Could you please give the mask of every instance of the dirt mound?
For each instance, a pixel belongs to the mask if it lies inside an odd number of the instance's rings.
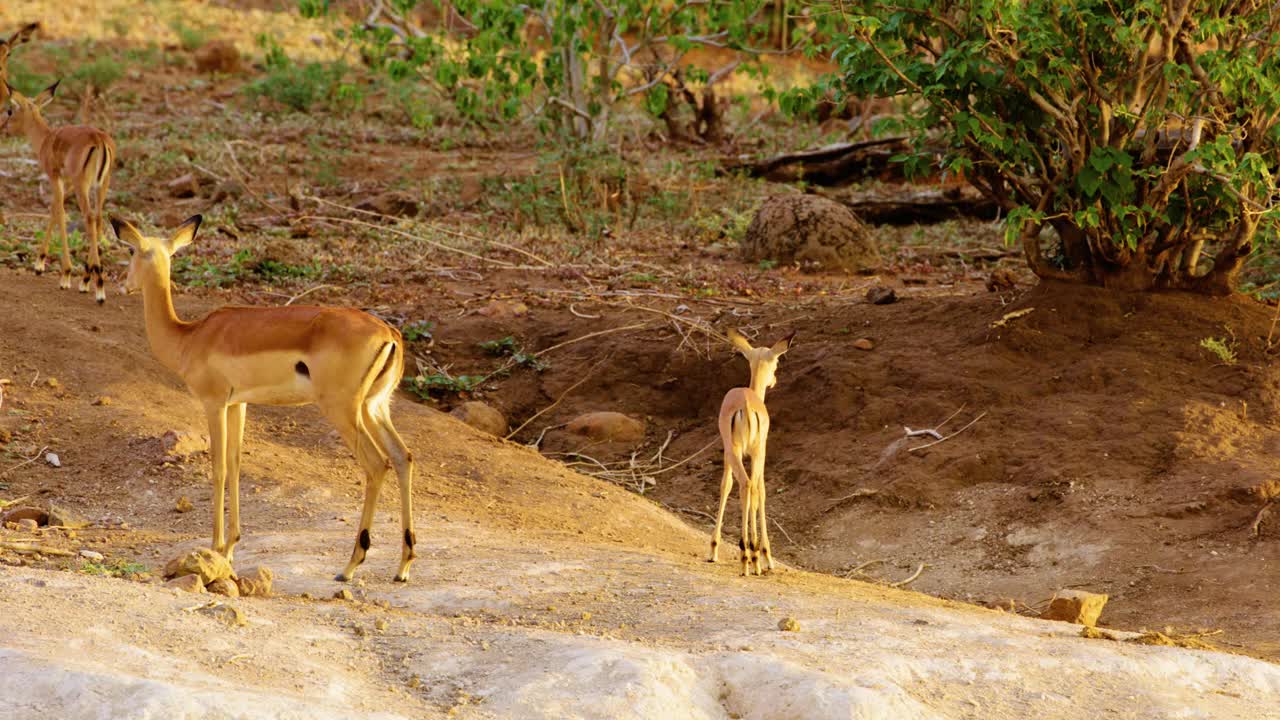
[[[1075,628],[973,609],[911,593],[787,570],[763,580],[740,580],[732,567],[702,562],[706,539],[641,497],[580,475],[419,404],[397,403],[396,422],[418,459],[419,561],[410,584],[391,583],[398,518],[394,498],[383,497],[364,574],[336,601],[331,575],[350,545],[359,489],[356,469],[324,421],[309,410],[256,408],[250,411],[243,482],[245,532],[237,563],[275,568],[272,598],[196,597],[161,587],[89,575],[147,576],[145,565],[206,544],[210,497],[205,455],[168,456],[161,438],[168,429],[200,428],[200,409],[145,352],[137,299],[114,299],[101,309],[41,279],[5,271],[0,306],[33,311],[0,313],[0,351],[2,373],[14,379],[6,410],[24,418],[16,440],[58,450],[62,467],[33,463],[6,468],[4,495],[33,496],[80,508],[94,523],[74,531],[42,529],[23,546],[44,549],[46,557],[5,553],[0,692],[13,707],[39,707],[60,717],[248,714],[270,717],[419,717],[543,717],[693,718],[830,716],[967,717],[980,707],[985,717],[1090,717],[1134,702],[1160,716],[1191,707],[1206,716],[1237,717],[1280,693],[1280,674],[1273,666],[1230,655],[1078,639]],[[792,379],[803,378],[824,342],[815,334]],[[175,513],[173,499],[188,494],[204,512]],[[176,301],[184,316],[209,303],[187,296]],[[1087,695],[1061,692],[1064,684],[1090,687]],[[105,406],[91,402],[105,391],[116,400]],[[725,357],[718,369],[745,373]]]
[[[881,266],[881,258],[873,237],[859,219],[846,207],[829,199],[812,195],[783,195],[770,198],[764,202],[748,227],[742,243],[743,256],[749,261],[769,260],[785,264],[797,264],[805,269],[867,272]]]
[[[1248,533],[1280,446],[1280,375],[1269,365],[1280,336],[1268,337],[1273,311],[1242,298],[1208,299],[1182,294],[1118,294],[1093,288],[1048,284],[1015,297],[975,291],[943,295],[903,291],[903,301],[883,306],[844,301],[810,303],[802,312],[752,305],[694,307],[684,316],[717,324],[798,331],[797,345],[783,362],[768,400],[773,419],[767,476],[777,551],[788,561],[837,574],[869,560],[889,560],[876,573],[896,580],[927,563],[916,588],[973,601],[1015,598],[1023,607],[1042,608],[1057,588],[1081,584],[1112,597],[1107,614],[1116,624],[1227,628],[1244,645],[1267,655],[1280,645],[1280,620],[1267,612],[1270,585],[1250,568],[1280,560],[1280,547],[1264,522],[1261,541]],[[513,375],[495,396],[512,418],[526,417],[546,407],[601,357],[612,358],[519,439],[528,440],[581,412],[605,405],[650,419],[647,443],[620,451],[556,437],[556,457],[591,458],[576,466],[627,483],[626,473],[601,473],[593,462],[622,468],[662,451],[666,460],[692,459],[655,477],[651,496],[702,524],[714,513],[719,469],[714,417],[724,392],[747,381],[746,367],[727,347],[690,345],[675,332],[603,336],[542,374]],[[591,322],[545,310],[517,327],[533,349],[623,322],[623,317]],[[960,434],[925,449],[932,438],[906,438],[905,428]],[[1237,355],[1234,365],[1205,348],[1217,339]],[[875,341],[871,352],[852,349],[864,337]],[[736,527],[736,503],[730,503],[727,527]]]

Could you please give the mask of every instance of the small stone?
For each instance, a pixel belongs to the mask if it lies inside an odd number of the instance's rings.
[[[61,462],[59,457],[56,453],[48,452],[45,456],[46,462],[53,467],[57,468],[61,468]]]
[[[92,405],[97,406],[107,406],[111,405],[112,399],[108,396],[103,395],[96,398],[92,403]]]
[[[212,199],[215,203],[230,199],[231,200],[239,199],[245,192],[245,186],[240,181],[233,179],[228,179],[219,183],[215,188],[213,192]]]
[[[241,596],[253,596],[266,597],[272,595],[273,573],[268,567],[259,566],[251,568],[238,576],[235,580]]]
[[[209,583],[206,588],[209,592],[230,597],[239,597],[240,593],[237,584],[227,577],[223,579],[219,579]]]
[[[789,616],[779,621],[778,626],[778,630],[789,632],[798,632],[800,629],[800,623],[793,617]]]
[[[91,550],[83,549],[79,551],[79,556],[95,562],[104,560],[104,554]]]
[[[167,453],[177,456],[184,456],[204,452],[207,446],[203,438],[187,432],[171,430],[164,433],[161,437],[161,441]]]
[[[243,68],[241,55],[235,45],[229,41],[219,39],[207,43],[195,51],[194,57],[195,65],[198,72],[207,74],[216,73],[231,74],[240,72]]]
[[[641,442],[645,435],[645,423],[618,412],[608,411],[601,411],[581,415],[568,422],[567,429],[570,433],[582,435],[597,441],[620,442]]]
[[[1109,597],[1108,595],[1072,589],[1065,589],[1057,592],[1051,600],[1047,609],[1040,614],[1041,619],[1064,621],[1094,627]]]
[[[198,575],[184,575],[165,582],[163,586],[187,592],[196,593],[202,593],[206,592],[205,587]]]
[[[185,496],[180,496],[176,502],[175,507],[176,512],[181,513],[185,513],[190,511],[193,509],[193,505],[189,498]]]
[[[24,518],[17,521],[17,529],[21,532],[33,533],[37,531],[39,527],[38,521],[28,518]]]
[[[45,383],[48,387],[56,389],[62,386],[61,385],[57,378],[52,376],[45,379]]]
[[[525,303],[517,301],[508,301],[495,299],[491,301],[483,308],[477,311],[480,315],[494,319],[507,320],[526,316],[530,310]]]
[[[990,273],[985,282],[986,289],[990,292],[999,292],[1012,290],[1016,288],[1017,282],[1016,275],[1009,268],[997,268]]]
[[[584,622],[592,620],[592,613],[584,611],[581,615],[581,618]]]
[[[337,591],[333,594],[333,598],[347,601],[351,601],[355,598],[349,589],[344,588]]]
[[[69,528],[82,528],[87,527],[90,523],[75,513],[63,506],[50,504],[48,515],[48,525]]]
[[[182,199],[194,197],[199,194],[200,185],[196,176],[192,173],[187,173],[167,183],[166,186],[171,197]]]
[[[367,199],[356,205],[357,209],[384,216],[403,217],[412,217],[419,215],[420,207],[418,200],[411,194],[399,191],[388,191]]]
[[[861,338],[853,342],[853,348],[865,351],[872,351],[875,347],[875,342],[867,338]]]
[[[504,437],[507,433],[509,428],[508,421],[502,413],[484,402],[476,401],[469,401],[453,409],[450,414],[465,423],[483,432],[499,437]]]
[[[411,689],[418,689],[421,685],[421,680],[419,676],[415,675],[407,681],[406,685]]]
[[[866,295],[866,299],[870,304],[881,305],[890,304],[897,301],[896,292],[891,288],[879,285],[868,288]]]
[[[223,555],[207,548],[197,549],[175,557],[166,564],[163,574],[167,578],[189,575],[198,575],[203,583],[207,584],[219,579],[228,579],[234,575],[230,564]]]
[[[384,619],[378,618],[380,619],[375,620],[374,626],[377,631],[381,632],[385,632],[388,628],[388,622]]]
[[[243,626],[247,623],[244,614],[236,607],[232,605],[223,603],[212,603],[198,609],[198,612],[220,620],[229,626],[236,627]]]

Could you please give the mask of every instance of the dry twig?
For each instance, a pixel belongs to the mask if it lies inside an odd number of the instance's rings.
[[[900,581],[889,583],[889,587],[902,587],[915,581],[922,573],[925,567],[925,563],[920,563],[914,573],[908,577]]]

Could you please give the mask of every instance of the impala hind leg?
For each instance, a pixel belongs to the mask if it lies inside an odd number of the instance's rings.
[[[750,481],[740,483],[739,491],[742,522],[742,532],[740,542],[741,575],[745,576],[749,575],[754,551],[753,538],[751,529],[752,523]]]
[[[92,214],[87,179],[82,179],[74,188],[76,199],[83,221],[86,244],[88,250],[84,267],[84,273],[78,289],[82,294],[88,292],[91,286],[94,268],[97,263],[97,242],[94,218]]]
[[[227,411],[226,450],[225,463],[230,525],[225,547],[221,552],[230,562],[233,558],[234,548],[241,538],[239,495],[240,460],[246,411],[246,405],[241,403],[230,406]]]
[[[394,427],[389,414],[389,409],[385,405],[380,408],[367,410],[366,417],[367,426],[374,429],[374,434],[380,442],[380,448],[386,455],[394,467],[399,484],[402,528],[402,553],[398,570],[394,579],[399,582],[407,582],[409,568],[416,555],[415,551],[416,537],[414,530],[412,492],[414,469],[414,461],[411,453]]]
[[[707,561],[714,563],[718,561],[718,547],[720,543],[722,534],[723,519],[728,499],[732,491],[733,479],[730,453],[726,450],[723,461],[724,465],[720,491],[719,507],[717,515],[715,528],[710,545],[710,555]]]
[[[338,428],[345,438],[349,433],[353,439],[349,444],[366,475],[365,493],[357,539],[350,559],[344,570],[334,578],[339,581],[349,581],[353,576],[355,571],[364,561],[371,543],[370,531],[380,490],[386,476],[392,469],[390,461],[381,451],[376,440],[370,433],[357,411],[352,413],[354,420],[349,422],[347,428]]]
[[[101,181],[96,190],[93,206],[94,210],[93,237],[91,251],[91,261],[93,265],[93,281],[95,289],[95,299],[98,304],[104,304],[106,297],[104,283],[102,261],[100,255],[99,244],[104,234],[103,228],[104,206],[109,187],[110,173],[109,169],[102,174]]]
[[[764,480],[764,471],[766,450],[762,442],[757,455],[752,461],[752,482],[755,487],[754,495],[758,510],[757,522],[760,532],[760,538],[759,555],[756,566],[757,574],[761,574],[761,566],[762,562],[766,571],[773,571],[774,565],[768,531],[768,521],[766,511],[766,505],[767,495]]]

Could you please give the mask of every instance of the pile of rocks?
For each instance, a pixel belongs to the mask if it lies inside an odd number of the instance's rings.
[[[187,552],[172,559],[166,564],[163,574],[167,580],[165,586],[189,592],[200,593],[208,592],[231,597],[250,596],[271,596],[273,575],[269,568],[258,566],[237,575],[228,560],[218,552],[205,548]]]

